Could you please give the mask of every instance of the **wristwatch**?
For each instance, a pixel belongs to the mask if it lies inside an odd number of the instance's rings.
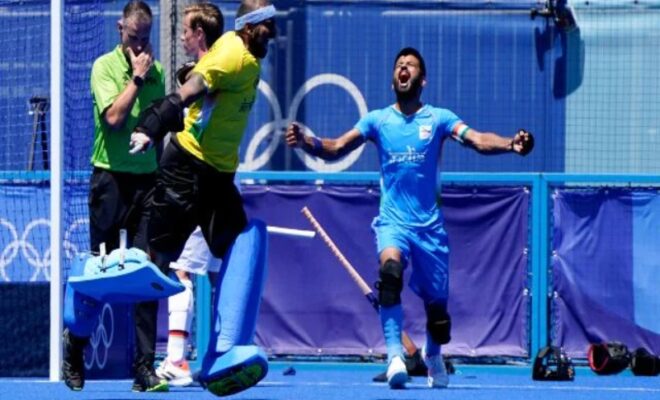
[[[142,87],[144,84],[144,80],[142,77],[138,76],[133,76],[132,80],[134,84],[138,87]]]

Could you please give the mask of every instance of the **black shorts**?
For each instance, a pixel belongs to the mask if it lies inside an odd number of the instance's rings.
[[[170,262],[176,260],[181,253],[186,241],[196,226],[200,226],[212,255],[221,258],[247,224],[247,219],[240,194],[234,183],[234,173],[221,172],[191,155],[179,145],[176,139],[172,138],[164,150],[160,162],[156,186],[152,200],[148,231],[150,248]]]
[[[101,243],[105,243],[108,252],[119,247],[119,229],[126,229],[128,234],[128,246],[134,246],[147,251],[147,221],[151,192],[155,186],[156,174],[135,174],[111,171],[98,168],[94,168],[90,180],[90,189],[88,201],[89,210],[91,251],[98,252]]]

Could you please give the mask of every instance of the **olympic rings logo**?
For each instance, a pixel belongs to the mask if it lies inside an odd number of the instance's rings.
[[[105,302],[96,329],[92,333],[90,340],[91,355],[89,357],[85,357],[85,365],[86,369],[90,369],[95,365],[100,369],[104,368],[107,362],[109,349],[113,343],[114,331],[114,317],[112,309],[110,305]]]
[[[8,238],[8,244],[0,253],[0,280],[8,282],[12,281],[12,278],[8,272],[8,268],[16,258],[22,255],[30,266],[34,269],[29,277],[28,281],[33,282],[39,280],[40,276],[45,280],[50,281],[50,271],[51,259],[50,246],[47,242],[43,250],[43,255],[39,250],[37,246],[30,240],[35,235],[37,230],[42,229],[49,233],[50,227],[50,221],[44,218],[38,218],[31,221],[26,225],[24,230],[20,236],[17,227],[6,219],[0,217],[0,228],[2,228],[3,234],[0,238]],[[88,218],[79,218],[72,223],[65,232],[63,240],[63,246],[66,258],[71,259],[78,253],[78,246],[74,243],[73,238],[74,233],[80,229],[88,226]]]
[[[268,101],[272,110],[274,120],[263,125],[255,132],[246,149],[244,160],[238,169],[246,171],[257,170],[263,167],[270,159],[276,150],[279,143],[279,138],[289,121],[296,121],[297,112],[305,96],[314,89],[322,85],[335,85],[347,91],[356,103],[360,117],[367,114],[368,108],[365,100],[357,86],[344,76],[329,73],[316,75],[307,81],[296,93],[291,103],[287,120],[283,119],[282,109],[271,87],[265,81],[259,80],[258,88]],[[309,169],[322,172],[336,172],[344,170],[351,166],[359,157],[364,149],[364,144],[352,153],[337,161],[325,161],[308,155],[300,149],[295,149],[295,154]],[[262,142],[269,139],[271,131],[275,136],[268,143],[265,149],[259,155],[257,152]],[[306,135],[316,136],[310,128],[297,121]]]

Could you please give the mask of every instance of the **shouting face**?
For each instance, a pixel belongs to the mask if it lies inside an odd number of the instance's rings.
[[[411,97],[418,96],[425,81],[425,80],[420,67],[420,62],[414,55],[403,55],[398,58],[394,66],[393,77],[393,87],[398,97],[399,95],[407,98]]]

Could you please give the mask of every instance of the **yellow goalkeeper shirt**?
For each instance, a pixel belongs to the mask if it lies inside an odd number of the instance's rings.
[[[249,113],[255,100],[260,71],[259,61],[248,51],[242,40],[234,31],[229,31],[217,40],[206,55],[199,60],[193,71],[200,74],[205,81],[208,88],[207,95],[191,104],[184,122],[184,130],[178,133],[177,138],[180,145],[197,158],[224,172],[235,172],[239,163],[239,148],[247,123]]]

